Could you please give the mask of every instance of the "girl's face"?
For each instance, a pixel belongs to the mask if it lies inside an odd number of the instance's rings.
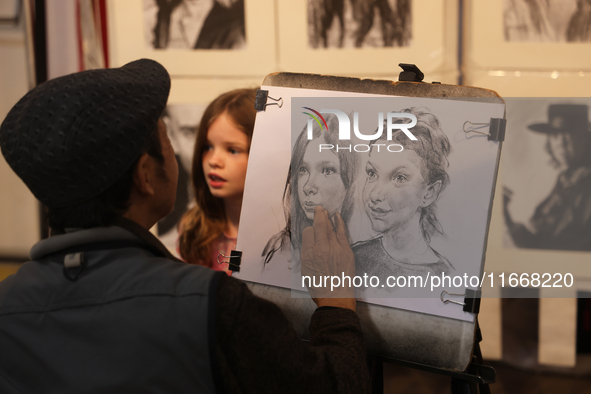
[[[244,191],[245,177],[247,168],[249,143],[247,135],[234,124],[230,116],[225,112],[216,118],[207,131],[207,140],[202,155],[202,164],[204,175],[210,191],[215,197],[226,199],[241,199]]]
[[[382,233],[397,228],[401,228],[414,218],[419,221],[421,208],[430,204],[432,200],[425,198],[428,194],[428,187],[421,173],[422,159],[411,149],[396,153],[373,150],[366,165],[366,172],[367,176],[363,192],[363,201],[366,212],[370,219],[373,230]]]
[[[346,196],[346,191],[341,177],[339,160],[335,153],[326,150],[319,152],[319,145],[325,143],[324,138],[318,138],[309,142],[307,147],[301,164],[297,170],[298,194],[300,205],[309,220],[313,220],[315,206],[320,205],[326,209],[331,215],[340,209]]]

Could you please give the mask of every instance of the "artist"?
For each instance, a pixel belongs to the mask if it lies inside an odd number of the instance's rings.
[[[52,236],[36,244],[31,251],[31,260],[0,284],[0,390],[3,394],[52,392],[67,393],[364,393],[369,387],[364,340],[350,289],[340,289],[340,298],[323,298],[327,293],[312,294],[319,307],[311,317],[309,345],[301,341],[277,306],[253,295],[243,283],[221,272],[176,261],[147,229],[171,211],[175,200],[178,166],[161,117],[170,91],[170,77],[161,65],[145,58],[118,69],[86,71],[51,80],[30,91],[13,107],[0,128],[0,147],[7,162],[47,209]],[[324,275],[339,275],[340,271],[327,267],[340,266],[349,274],[354,267],[353,253],[344,239],[342,219],[335,232],[324,209],[317,207],[314,225],[306,230],[302,248],[302,270],[309,269]]]

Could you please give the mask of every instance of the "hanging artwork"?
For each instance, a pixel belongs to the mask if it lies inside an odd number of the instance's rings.
[[[589,121],[589,105],[591,101],[587,99],[536,98],[508,99],[507,113],[511,129],[503,163],[504,168],[511,168],[503,178],[504,196],[503,213],[506,233],[504,246],[531,249],[582,251],[591,251],[591,165],[589,151],[591,147],[591,129]]]
[[[374,75],[396,75],[396,65],[400,62],[412,62],[420,66],[423,71],[431,75],[435,72],[454,70],[457,66],[457,31],[451,31],[457,20],[457,1],[427,0],[308,0],[304,1],[277,1],[277,21],[279,48],[279,63],[283,69],[300,72],[335,75],[361,76]]]
[[[504,34],[506,41],[522,42],[527,41],[540,41],[556,42],[560,41],[575,42],[591,42],[591,1],[585,0],[504,0],[503,17]]]
[[[229,76],[251,77],[264,75],[276,71],[275,40],[273,29],[275,22],[275,2],[271,0],[206,0],[202,1],[180,0],[110,0],[108,4],[110,52],[112,66],[120,66],[139,58],[147,58],[155,60],[164,65],[172,77]],[[269,25],[269,29],[260,27]]]
[[[5,0],[0,5],[0,25],[14,25],[18,24],[18,22],[21,6],[21,0]]]
[[[591,3],[587,0],[517,0],[487,1],[471,0],[464,3],[465,16],[464,69],[468,73],[481,69],[492,70],[507,70],[530,71],[543,70],[568,72],[586,70],[591,62],[591,52],[588,47],[591,43]]]
[[[368,1],[362,0],[353,0],[349,1],[341,0],[308,0],[308,28],[309,44],[310,48],[393,47],[409,46],[412,38],[412,27],[411,0],[399,0],[395,1],[381,0]]]
[[[172,212],[157,223],[157,235],[162,242],[173,254],[177,255],[177,240],[179,235],[178,226],[182,216],[194,203],[194,195],[191,182],[191,172],[194,148],[197,130],[206,105],[188,104],[169,104],[162,115],[162,119],[166,126],[168,135],[175,153],[179,171],[175,204]]]
[[[213,0],[202,1],[180,0],[144,0],[144,27],[147,46],[156,49],[163,49],[170,48],[191,50],[196,49],[242,49],[246,46],[244,0],[229,0],[225,1]]]

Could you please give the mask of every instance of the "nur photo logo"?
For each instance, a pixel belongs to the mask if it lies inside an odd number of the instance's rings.
[[[409,129],[413,128],[417,123],[416,115],[408,113],[389,112],[384,115],[384,112],[377,112],[378,122],[377,130],[370,134],[362,133],[359,126],[359,112],[353,112],[353,133],[359,140],[368,141],[374,141],[381,137],[384,132],[384,123],[386,130],[386,136],[388,141],[392,140],[393,131],[401,130],[410,140],[418,140]],[[321,129],[323,128],[328,131],[328,125],[322,114],[331,114],[335,115],[338,121],[338,139],[341,141],[351,140],[351,122],[349,116],[343,111],[335,109],[322,109],[319,111],[309,107],[301,107],[310,112],[302,112],[310,117],[307,124],[307,140],[313,140],[313,126],[315,121]],[[404,150],[403,146],[399,144],[393,144],[389,145],[381,144],[360,144],[344,146],[329,144],[319,144],[319,151],[326,150],[345,150],[359,152],[368,152],[372,147],[376,147],[378,152],[383,145],[390,152],[400,152]],[[402,123],[394,122],[399,119],[410,119],[409,123]],[[386,122],[383,121],[386,116]]]

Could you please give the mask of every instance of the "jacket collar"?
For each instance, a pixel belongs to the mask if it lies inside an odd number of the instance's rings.
[[[164,257],[178,261],[158,239],[150,232],[131,220],[119,217],[112,227],[98,227],[73,231],[63,234],[52,236],[35,244],[30,251],[30,259],[37,260],[47,255],[58,252],[62,250],[77,246],[101,242],[116,241],[132,241],[145,243],[161,252]]]

